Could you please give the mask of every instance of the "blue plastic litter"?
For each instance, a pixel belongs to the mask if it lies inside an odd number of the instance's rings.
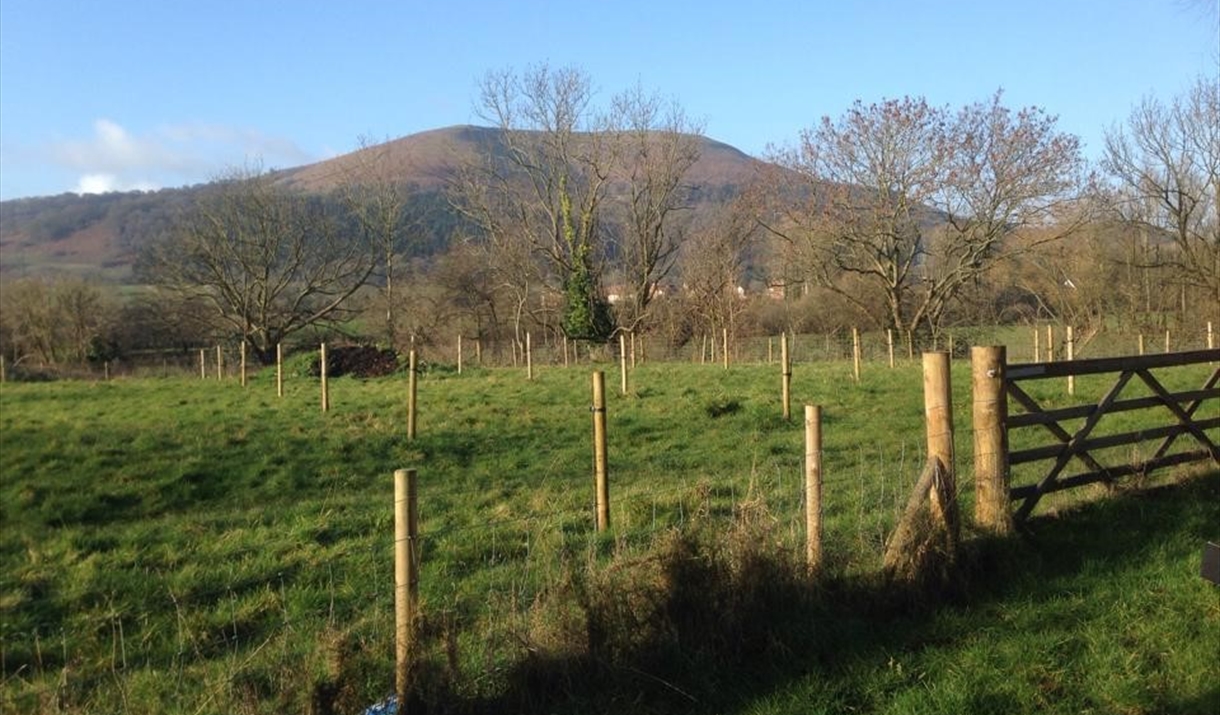
[[[364,711],[364,715],[397,715],[398,710],[397,705],[397,697],[393,695],[388,698],[371,706]]]

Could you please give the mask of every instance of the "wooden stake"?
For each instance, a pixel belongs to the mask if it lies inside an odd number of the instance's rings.
[[[0,384],[4,384],[7,380],[6,363],[4,355],[0,355]]]
[[[1138,354],[1142,356],[1145,354],[1145,341],[1144,336],[1142,333],[1138,335]]]
[[[395,566],[395,648],[396,656],[395,679],[395,690],[400,707],[407,701],[414,654],[416,624],[419,614],[418,590],[419,578],[418,515],[417,478],[416,469],[399,469],[394,472]]]
[[[769,337],[768,339],[767,364],[773,364],[773,338]]]
[[[1054,355],[1054,329],[1052,325],[1046,325],[1046,362],[1053,362],[1055,358]]]
[[[1165,335],[1165,339],[1164,343],[1165,347],[1164,352],[1167,353],[1171,352],[1170,343],[1170,330],[1166,328]]]
[[[722,328],[722,351],[723,367],[727,370],[729,366],[728,332],[727,328]]]
[[[283,397],[283,369],[282,346],[281,342],[276,344],[276,375],[277,397]]]
[[[932,352],[923,354],[923,367],[927,452],[929,459],[936,458],[943,466],[945,471],[943,476],[948,494],[956,495],[955,481],[954,432],[949,358],[947,352]],[[955,507],[955,503],[942,503],[937,493],[933,490],[933,512],[946,527],[951,527],[955,521],[949,514]]]
[[[628,383],[627,362],[625,340],[625,336],[620,332],[619,339],[620,365],[621,389],[621,394],[626,395],[628,392]]]
[[[320,346],[320,372],[321,394],[321,411],[325,414],[329,409],[328,369],[327,362],[327,354],[326,345],[323,341]]]
[[[1041,360],[1040,337],[1040,332],[1037,327],[1033,327],[1033,362],[1038,362]]]
[[[887,338],[887,346],[889,366],[891,369],[895,367],[895,358],[893,334],[893,330],[887,328],[886,332]]]
[[[199,355],[199,360],[200,374],[201,380],[206,380],[206,365],[205,350],[200,348]]]
[[[1066,326],[1066,361],[1074,361],[1074,333],[1073,326]],[[1067,380],[1068,395],[1074,396],[1075,392],[1074,381],[1074,375],[1068,375]]]
[[[790,420],[790,393],[791,369],[787,333],[781,333],[781,348],[782,410],[783,420]]]
[[[855,382],[859,384],[860,378],[861,357],[860,350],[860,341],[859,332],[857,327],[852,327],[853,353],[853,373]]]
[[[811,575],[821,569],[823,552],[822,545],[822,445],[821,406],[805,405],[805,506],[806,528],[806,566]]]
[[[476,356],[476,361],[479,366],[483,366],[482,365],[481,338],[475,338]]]
[[[1214,349],[1214,341],[1213,324],[1210,320],[1207,323],[1207,340],[1206,344],[1208,349]]]
[[[567,367],[569,366],[568,344],[568,339],[565,333],[563,336],[563,354],[564,366]]]
[[[979,527],[997,534],[1006,534],[1012,531],[1013,523],[1008,496],[1009,482],[1007,423],[1007,399],[1005,391],[1006,346],[977,346],[972,348],[973,444],[975,471],[975,520]]]
[[[223,380],[224,373],[223,364],[223,355],[221,346],[217,345],[215,349],[216,353],[217,379],[219,381]]]
[[[414,440],[416,436],[417,398],[417,378],[418,374],[417,359],[417,355],[415,350],[409,351],[408,370],[408,394],[407,417],[407,439]]]
[[[635,332],[630,333],[630,361],[632,369],[636,368],[637,364],[636,346],[637,338]]]
[[[527,370],[527,379],[532,381],[534,376],[532,364],[532,351],[531,334],[527,331],[525,341],[525,358]]]
[[[463,354],[462,335],[459,333],[457,337],[457,374],[462,374],[463,366]]]
[[[607,530],[610,524],[610,509],[607,466],[606,405],[605,400],[604,372],[594,371],[592,378],[593,420],[594,442],[594,463],[596,499],[596,527],[599,532]]]
[[[240,344],[240,385],[244,388],[247,384],[247,378],[246,343],[244,338]]]

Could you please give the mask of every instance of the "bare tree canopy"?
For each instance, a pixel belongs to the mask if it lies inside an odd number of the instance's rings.
[[[1005,240],[1022,229],[1058,227],[1043,234],[1046,240],[1062,237],[1078,226],[1077,201],[1083,167],[1077,137],[1057,132],[1054,119],[1035,107],[1013,112],[1002,105],[999,92],[989,100],[954,110],[931,106],[922,98],[892,99],[869,105],[858,101],[839,119],[824,118],[818,126],[802,133],[799,145],[775,158],[785,169],[772,192],[780,209],[768,228],[802,254],[809,279],[843,295],[882,326],[908,330],[938,330],[946,309],[968,285],[980,279],[999,259],[1001,250],[1018,250]],[[791,186],[793,177],[800,177],[801,186]]]
[[[629,307],[619,318],[629,330],[641,322],[657,284],[671,270],[681,235],[674,218],[687,204],[687,189],[682,179],[699,156],[699,128],[675,105],[637,88],[614,97],[607,112],[595,109],[590,78],[578,69],[540,66],[520,72],[489,73],[481,84],[480,109],[482,116],[497,127],[499,144],[486,147],[481,164],[465,172],[456,190],[458,209],[478,224],[510,271],[504,278],[525,301],[530,291],[543,286],[563,292],[562,330],[571,338],[604,339],[615,329],[602,284],[608,261],[617,260],[630,292]]]
[[[1183,279],[1220,299],[1220,77],[1200,77],[1190,91],[1166,104],[1151,98],[1145,99],[1132,112],[1125,125],[1111,129],[1106,136],[1103,167],[1115,183],[1116,193],[1115,207],[1123,219],[1172,241],[1175,251],[1162,255],[1162,259],[1175,268]]]
[[[343,228],[338,203],[298,194],[276,186],[271,175],[260,171],[240,171],[216,183],[183,218],[174,231],[154,251],[148,265],[150,276],[164,289],[178,297],[204,303],[214,328],[220,335],[236,337],[248,343],[263,361],[273,358],[277,342],[303,328],[330,323],[347,315],[346,301],[366,282],[376,264],[378,254]]]

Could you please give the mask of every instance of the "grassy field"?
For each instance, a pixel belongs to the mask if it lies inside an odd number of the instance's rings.
[[[1201,543],[1220,536],[1220,473],[1171,474],[1180,486],[1141,494],[1090,488],[1044,501],[1026,537],[1000,542],[969,540],[958,585],[935,598],[889,591],[877,575],[882,545],[923,463],[922,388],[918,365],[870,366],[857,386],[848,361],[796,365],[793,414],[806,402],[824,406],[827,574],[812,584],[801,574],[803,426],[780,418],[778,367],[645,364],[632,373],[628,395],[619,395],[617,372],[607,368],[612,533],[599,536],[593,526],[588,368],[540,367],[533,382],[520,370],[432,370],[420,377],[419,439],[405,440],[405,379],[332,380],[330,413],[319,413],[317,382],[303,377],[297,360],[283,399],[275,397],[274,372],[259,373],[248,386],[180,378],[2,385],[0,394],[0,709],[4,712],[212,713],[357,712],[391,691],[393,679],[392,471],[403,466],[420,469],[425,653],[418,671],[424,698],[435,710],[585,712],[1217,712],[1220,592],[1197,577]],[[970,474],[969,373],[964,362],[954,372],[959,474]],[[1206,376],[1202,368],[1164,374],[1169,389],[1196,389]],[[1077,397],[1096,400],[1109,384],[1101,377],[1077,380]],[[1047,404],[1067,404],[1062,384],[1033,389]],[[1113,431],[1139,428],[1142,412],[1105,420]],[[962,478],[962,504],[970,512],[970,479]]]

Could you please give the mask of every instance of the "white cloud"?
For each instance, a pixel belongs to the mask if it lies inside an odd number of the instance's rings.
[[[122,181],[114,174],[104,173],[92,173],[81,176],[73,192],[79,194],[98,194],[119,191],[151,191],[160,187],[148,182],[142,182],[130,183]]]
[[[316,159],[289,139],[266,135],[256,130],[215,124],[193,123],[163,126],[148,132],[134,134],[113,120],[101,118],[94,121],[92,136],[86,139],[65,140],[46,147],[45,156],[53,164],[78,174],[77,193],[98,193],[107,191],[148,190],[166,186],[190,184],[211,180],[228,168],[256,163],[269,168],[285,168],[310,162]]]

